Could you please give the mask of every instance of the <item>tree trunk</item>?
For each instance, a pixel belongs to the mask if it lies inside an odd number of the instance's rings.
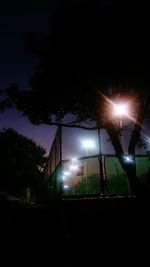
[[[143,193],[144,188],[143,184],[138,178],[136,174],[136,164],[135,157],[131,155],[128,155],[128,159],[130,160],[127,160],[125,155],[119,156],[121,155],[117,155],[117,156],[122,167],[124,171],[128,178],[130,187],[131,189],[131,193],[137,196],[139,196],[143,195],[144,191]]]
[[[125,155],[117,133],[117,131],[115,127],[112,123],[109,123],[106,128],[112,143],[113,147],[114,147],[116,156],[117,156],[120,163],[128,178],[132,194],[134,194],[138,196],[140,196],[144,194],[144,188],[143,184],[138,178],[136,175],[136,170],[135,151],[135,147],[137,143],[140,133],[140,127],[135,127],[135,131],[134,131],[130,141],[129,144],[129,152],[131,152],[127,155]]]

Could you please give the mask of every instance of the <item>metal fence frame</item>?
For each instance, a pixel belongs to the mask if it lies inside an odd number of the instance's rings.
[[[53,198],[62,198],[71,197],[75,198],[82,197],[105,197],[110,196],[117,195],[117,193],[117,191],[115,195],[115,189],[114,191],[109,189],[110,185],[108,185],[108,176],[109,168],[105,165],[109,164],[107,162],[109,158],[118,159],[115,155],[109,154],[103,154],[101,150],[101,141],[102,143],[100,129],[98,130],[99,142],[99,155],[94,155],[86,157],[82,157],[78,160],[86,161],[94,159],[94,158],[97,159],[99,166],[99,171],[98,175],[99,175],[97,187],[99,183],[99,188],[95,194],[90,193],[83,190],[83,194],[77,194],[73,193],[69,195],[65,194],[63,176],[64,163],[70,160],[63,160],[62,157],[62,131],[61,127],[58,127],[54,139],[44,171],[48,186],[48,191],[49,195]],[[131,195],[132,193],[130,189],[128,183],[128,192],[124,193],[126,195]],[[142,157],[146,157],[146,153],[145,155],[136,155],[136,158]],[[119,194],[118,195],[121,195],[121,193]]]

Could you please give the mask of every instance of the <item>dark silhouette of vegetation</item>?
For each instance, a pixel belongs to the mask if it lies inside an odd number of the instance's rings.
[[[14,107],[21,111],[34,124],[65,125],[69,127],[76,127],[93,129],[98,127],[106,129],[113,145],[117,156],[129,180],[132,191],[138,194],[145,194],[145,185],[137,177],[136,173],[135,150],[140,140],[141,128],[145,121],[149,120],[150,114],[150,96],[149,89],[150,83],[149,76],[150,64],[149,35],[148,37],[150,19],[145,2],[133,1],[134,4],[129,1],[110,1],[108,5],[101,6],[98,1],[62,1],[59,7],[56,11],[52,21],[53,30],[42,40],[37,42],[30,37],[29,43],[31,52],[38,56],[39,62],[34,73],[29,82],[31,90],[21,90],[17,84],[13,84],[8,88],[0,93],[6,98],[0,103],[0,109],[3,110],[8,107]],[[124,160],[124,152],[119,137],[120,131],[112,116],[111,120],[108,113],[111,109],[109,100],[130,101],[132,108],[132,126],[127,154],[133,159],[132,164]],[[69,113],[75,114],[76,120],[73,122],[65,122],[65,116]],[[90,120],[94,126],[85,127],[81,123],[86,120]]]
[[[31,192],[31,197],[34,197],[35,200],[41,199],[42,190],[46,189],[45,188],[44,181],[44,177],[42,173],[43,168],[46,160],[45,153],[46,153],[44,149],[33,141],[22,135],[18,133],[14,129],[8,128],[10,129],[3,129],[0,133],[0,146],[1,150],[0,157],[0,191],[6,192],[13,195],[21,198],[22,199],[26,199],[26,191],[29,187]]]

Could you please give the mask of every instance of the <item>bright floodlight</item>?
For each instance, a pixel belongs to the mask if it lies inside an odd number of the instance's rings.
[[[126,104],[114,104],[114,114],[117,116],[127,116],[129,112],[128,109],[128,105]]]
[[[83,146],[86,148],[91,148],[95,147],[95,144],[93,140],[88,139],[83,141],[82,142]]]
[[[77,162],[77,158],[71,158],[71,161],[73,164]]]
[[[64,171],[62,177],[63,180],[66,180],[69,175],[71,175],[71,173],[67,171]]]
[[[68,185],[64,185],[64,189],[68,189],[69,188]]]
[[[130,156],[124,156],[124,160],[129,163],[133,163],[134,162],[132,157]]]
[[[74,164],[72,164],[71,166],[70,164],[70,168],[72,171],[76,171],[78,169],[78,165]]]

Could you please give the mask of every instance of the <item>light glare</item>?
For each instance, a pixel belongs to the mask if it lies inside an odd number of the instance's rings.
[[[71,173],[67,171],[64,171],[63,175],[64,173],[64,176],[69,176]]]
[[[75,171],[76,170],[78,169],[78,166],[73,164],[71,166],[70,164],[70,169]]]
[[[95,144],[93,140],[88,140],[90,139],[82,141],[83,146],[86,148],[91,148],[95,147]]]
[[[130,156],[124,156],[125,161],[129,163],[133,163],[134,162],[132,157]]]
[[[114,104],[114,112],[116,116],[122,116],[120,115],[127,116],[128,114],[128,108],[127,104]]]

